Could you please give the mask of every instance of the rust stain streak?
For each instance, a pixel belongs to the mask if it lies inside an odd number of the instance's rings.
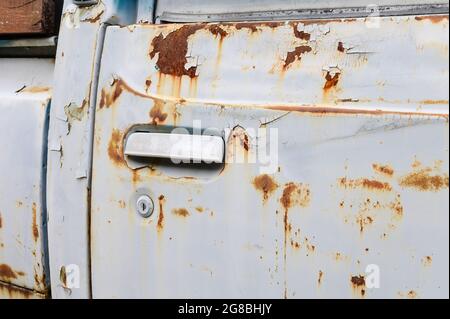
[[[326,82],[325,83],[323,89],[327,91],[334,87],[336,87],[339,81],[340,75],[339,71],[332,76],[330,72],[328,71],[325,77]]]
[[[353,189],[358,188],[363,188],[372,190],[383,191],[392,191],[392,187],[389,183],[383,182],[377,180],[373,180],[365,178],[357,179],[348,179],[345,177],[340,179],[339,180],[339,185],[345,189],[349,188]]]
[[[113,129],[113,130],[110,141],[108,147],[108,154],[110,159],[117,165],[121,165],[125,163],[125,161],[123,155],[123,135],[120,130],[116,129]]]
[[[320,270],[319,272],[318,279],[318,285],[320,286],[322,282],[324,273],[322,273],[324,272]]]
[[[179,208],[177,209],[173,209],[172,212],[174,215],[182,217],[188,217],[190,214],[188,210],[184,208]]]
[[[365,278],[363,275],[359,275],[355,276],[352,276],[350,280],[354,290],[358,291],[361,296],[364,297],[366,292],[365,289],[366,285]]]
[[[37,241],[39,237],[39,229],[37,223],[37,208],[36,203],[33,203],[32,206],[32,232],[35,243]]]
[[[298,206],[304,207],[308,206],[310,202],[310,191],[308,186],[303,184],[297,184],[290,182],[285,185],[283,191],[282,197],[280,198],[280,202],[284,208],[283,222],[284,226],[284,239],[283,254],[284,268],[286,268],[287,262],[287,251],[288,239],[292,229],[289,219],[289,209],[295,205],[300,205]],[[285,277],[284,281],[285,293],[285,298],[287,298],[287,280]]]
[[[208,27],[208,30],[215,36],[220,36],[222,38],[226,37],[229,34],[225,30],[218,25],[217,24],[213,24]]]
[[[383,175],[385,175],[391,177],[394,175],[394,171],[393,168],[388,165],[377,164],[373,164],[372,167],[374,171]]]
[[[359,109],[337,108],[333,107],[313,106],[303,105],[305,106],[294,106],[283,105],[279,106],[268,106],[264,108],[272,110],[292,112],[296,112],[326,114],[341,114],[364,115],[393,115],[416,116],[431,116],[440,117],[448,121],[448,114],[432,113],[403,112],[376,110]]]
[[[159,201],[159,212],[157,224],[157,228],[159,232],[163,230],[164,226],[164,217],[163,206],[165,199],[164,195],[160,195],[158,199]]]
[[[136,96],[146,99],[154,99],[154,97],[147,95],[136,90],[129,86],[124,80],[120,79],[115,79],[112,85],[110,90],[103,88],[100,94],[100,98],[99,107],[101,109],[105,107],[108,108],[114,105],[115,103],[120,97],[124,91],[131,93]],[[146,84],[148,80],[147,79]]]

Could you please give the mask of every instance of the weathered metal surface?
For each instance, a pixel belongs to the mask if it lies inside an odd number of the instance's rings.
[[[369,17],[448,13],[448,1],[442,0],[383,0],[379,1],[361,0],[330,1],[326,0],[297,0],[283,1],[261,0],[257,1],[251,0],[230,0],[226,1],[218,0],[207,1],[197,0],[168,0],[157,2],[155,13],[157,22],[175,22],[179,23],[196,22],[253,21],[287,20],[323,18],[348,18]]]
[[[375,28],[364,19],[246,24],[133,26],[107,29],[100,76],[95,129],[91,217],[92,278],[93,297],[275,297],[279,298],[322,297],[356,298],[448,297],[449,230],[448,169],[449,162],[448,115],[448,17],[444,16],[383,18]],[[202,128],[213,128],[222,132],[226,142],[226,164],[222,167],[178,165],[168,162],[138,162],[123,155],[125,139],[131,131],[166,131],[176,127],[192,127],[200,120]],[[145,220],[136,211],[136,200],[141,195],[149,195],[155,204],[155,213]],[[251,161],[268,143],[276,156],[268,167]],[[379,268],[381,287],[368,289],[366,267],[372,264]],[[257,133],[259,128],[269,130],[267,139]]]
[[[136,13],[135,2],[122,0],[100,0],[96,6],[82,7],[75,6],[71,0],[65,0],[56,58],[54,95],[52,99],[52,108],[50,116],[48,164],[48,188],[47,192],[49,223],[49,232],[52,298],[88,298],[90,294],[89,209],[90,197],[89,188],[92,141],[93,109],[96,93],[96,86],[104,32],[107,24],[128,24],[132,22]],[[68,288],[68,283],[64,280],[65,276],[60,276],[71,265],[79,268],[79,278],[72,283],[76,286]]]
[[[49,290],[47,250],[46,244],[45,179],[47,124],[48,111],[50,100],[54,60],[36,59],[0,59],[0,124],[2,128],[0,143],[2,154],[0,161],[0,226],[0,298],[44,296]]]

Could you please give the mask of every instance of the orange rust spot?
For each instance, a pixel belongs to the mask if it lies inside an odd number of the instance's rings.
[[[323,279],[323,275],[324,275],[323,271],[320,270],[319,272],[318,279],[318,285],[321,285]]]
[[[413,299],[417,298],[418,294],[414,291],[412,290],[408,292],[407,295],[408,298]]]
[[[415,171],[401,178],[400,182],[400,186],[407,188],[413,188],[417,189],[421,191],[434,191],[436,192],[442,189],[449,187],[449,176],[446,174],[436,175],[438,174],[433,174],[433,168],[424,168]]]
[[[337,261],[340,261],[344,259],[344,258],[340,252],[336,252],[334,255],[334,259]]]
[[[124,209],[126,206],[126,204],[124,200],[119,200],[118,203],[120,208]]]
[[[213,24],[208,27],[208,30],[215,36],[220,36],[222,38],[226,37],[228,34],[227,32],[218,25],[217,24]]]
[[[124,164],[125,161],[123,155],[123,135],[120,130],[116,129],[113,129],[113,130],[110,141],[108,147],[108,153],[109,157],[115,164],[119,165]]]
[[[199,206],[195,207],[195,210],[200,213],[203,213],[204,212],[204,208]]]
[[[280,201],[286,211],[293,206],[298,205],[304,207],[308,206],[310,202],[310,191],[308,186],[303,184],[296,184],[291,182],[291,183],[286,184]]]
[[[338,42],[337,50],[340,52],[344,53],[345,52],[345,48],[344,47],[343,42]]]
[[[392,191],[392,187],[389,183],[383,182],[376,180],[371,180],[364,178],[352,180],[348,179],[344,177],[344,178],[339,179],[339,185],[344,188],[353,188],[351,189],[359,188],[363,188],[372,190],[383,191]]]
[[[332,76],[330,72],[328,71],[325,77],[326,82],[325,83],[323,88],[324,90],[328,90],[334,87],[338,84],[340,76],[340,73],[338,72],[336,73]]]
[[[162,101],[157,100],[154,105],[149,114],[152,120],[152,125],[157,125],[163,123],[167,118],[168,114],[163,112],[164,104]]]
[[[394,202],[390,203],[389,207],[398,217],[402,217],[404,209],[402,204],[400,200],[400,195],[398,195]]]
[[[422,260],[423,265],[427,267],[427,266],[431,266],[433,261],[432,257],[430,256],[425,256]]]
[[[435,24],[436,24],[440,23],[444,21],[448,21],[448,15],[433,15],[429,16],[417,16],[416,15],[415,20],[420,21],[429,21]]]
[[[137,184],[136,183],[141,181],[140,174],[139,176],[139,171],[135,169],[136,170],[132,170],[132,180],[133,184]]]
[[[312,47],[306,45],[302,45],[297,47],[292,51],[288,52],[287,54],[283,68],[285,71],[288,67],[288,66],[297,60],[299,61],[301,60],[301,56],[304,54],[312,51]]]
[[[263,192],[263,201],[267,201],[267,200],[272,193],[278,188],[278,184],[274,181],[272,177],[266,174],[262,174],[264,175],[257,176],[253,181],[253,183],[256,189]]]
[[[14,271],[9,265],[5,264],[0,264],[0,279],[7,280],[13,279],[17,279],[20,275],[20,277],[25,275],[25,273],[20,271],[18,272]]]
[[[366,225],[372,224],[374,220],[373,219],[372,217],[368,216],[364,216],[358,215],[360,216],[357,216],[356,220],[360,227],[360,231],[362,234],[364,230]]]
[[[101,94],[99,106],[100,110],[104,107],[108,108],[114,104],[122,94],[126,85],[122,80],[118,79],[119,80],[115,80],[113,84],[110,92],[107,92],[105,88],[102,89]]]
[[[0,211],[0,229],[3,227],[2,216]]]
[[[366,284],[365,281],[365,277],[361,275],[357,275],[359,276],[352,276],[351,279],[351,283],[353,287],[353,289],[359,292],[362,297],[366,296],[365,295],[365,288]]]
[[[292,248],[296,249],[300,249],[300,243],[296,241],[292,240],[291,239],[291,244]]]
[[[159,201],[159,214],[158,218],[157,227],[158,231],[162,231],[164,226],[164,219],[163,206],[165,199],[166,198],[162,195],[160,195],[158,199]]]
[[[414,169],[418,168],[418,167],[422,166],[422,163],[420,161],[416,160],[412,163],[411,167]]]
[[[188,217],[190,215],[189,211],[184,208],[179,208],[177,209],[173,209],[172,212],[175,216],[176,215],[182,217]]]
[[[167,74],[180,77],[186,75],[192,78],[197,76],[196,75],[197,66],[193,66],[188,69],[184,68],[187,61],[186,57],[188,52],[188,37],[204,27],[202,24],[192,24],[188,25],[185,25],[164,37],[162,33],[160,34],[152,40],[152,51],[148,54],[152,60],[158,52],[158,59],[156,63],[161,73]]]
[[[151,86],[152,82],[151,79],[146,79],[145,84],[145,90],[148,91]]]
[[[373,164],[372,167],[375,172],[385,175],[390,177],[394,175],[394,171],[389,165]]]
[[[312,253],[315,252],[315,246],[310,244],[307,244],[306,247],[308,251]]]
[[[365,286],[365,277],[361,275],[357,276],[353,276],[351,277],[351,281],[354,286]]]
[[[39,237],[39,229],[37,223],[37,208],[36,203],[33,203],[32,206],[32,232],[35,243],[37,241]]]

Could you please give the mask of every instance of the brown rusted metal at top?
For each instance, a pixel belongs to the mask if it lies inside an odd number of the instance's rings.
[[[414,18],[418,21],[429,21],[433,23],[440,23],[443,21],[448,21],[449,17],[448,15],[427,15],[425,16],[417,16]]]
[[[287,68],[289,65],[297,60],[301,60],[301,56],[306,53],[308,53],[312,51],[312,49],[310,46],[306,45],[302,45],[297,47],[292,51],[288,52],[285,61],[283,68],[283,69],[287,69]]]
[[[170,33],[165,38],[162,33],[160,34],[152,40],[152,50],[149,54],[152,60],[158,52],[158,59],[156,64],[162,73],[180,77],[186,75],[192,78],[196,77],[197,66],[192,66],[188,69],[184,68],[187,61],[186,57],[188,52],[188,37],[193,34],[198,30],[205,26],[202,24],[195,24],[193,25],[186,25]]]
[[[216,24],[212,24],[214,25],[210,25],[209,28],[208,28],[211,33],[216,36],[220,36],[222,38],[226,37],[228,34],[228,32],[226,31],[218,25]]]

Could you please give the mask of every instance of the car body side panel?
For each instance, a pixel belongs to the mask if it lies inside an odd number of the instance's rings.
[[[0,123],[2,130],[0,145],[2,152],[0,171],[1,180],[0,189],[0,298],[23,294],[29,297],[48,295],[50,287],[48,277],[49,272],[46,229],[47,220],[45,198],[46,146],[47,140],[48,113],[50,106],[51,90],[54,61],[50,59],[0,59]]]
[[[108,28],[103,52],[96,112],[92,185],[91,227],[92,281],[93,297],[189,298],[202,297],[310,298],[314,297],[361,298],[433,297],[448,298],[448,159],[448,15],[382,18],[375,27],[363,19],[350,19],[236,24],[138,25]],[[168,162],[139,162],[123,155],[127,136],[134,131],[169,131],[174,128],[195,129],[196,125],[221,132],[226,144],[226,164],[218,168],[178,166]],[[152,198],[156,210],[146,220],[136,213],[136,198],[144,193]],[[366,287],[374,264],[379,271],[381,285],[377,290]],[[261,150],[273,150],[269,163],[261,164]]]

